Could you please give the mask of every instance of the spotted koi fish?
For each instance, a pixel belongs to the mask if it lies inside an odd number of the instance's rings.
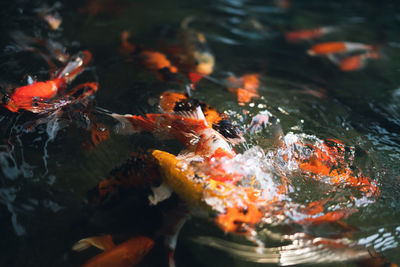
[[[178,68],[173,65],[167,57],[166,55],[160,52],[147,49],[137,46],[133,44],[128,40],[131,35],[129,31],[123,31],[121,35],[121,44],[120,49],[121,53],[127,56],[132,56],[134,60],[138,59],[145,67],[153,72],[159,80],[164,81],[172,81],[176,80],[176,75],[178,72]]]

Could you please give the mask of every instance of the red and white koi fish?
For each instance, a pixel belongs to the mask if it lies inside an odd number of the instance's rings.
[[[88,83],[80,85],[76,89],[71,90],[70,94],[65,94],[67,87],[74,79],[78,75],[85,69],[91,59],[91,53],[86,50],[79,53],[68,62],[64,68],[57,72],[54,79],[42,82],[34,82],[28,85],[20,87],[14,89],[12,93],[3,97],[3,101],[2,105],[13,112],[17,112],[25,110],[35,113],[46,112],[50,107],[57,108],[57,103],[54,107],[51,102],[58,96],[62,97],[64,95],[71,97],[79,95],[84,88],[90,87],[92,92],[97,91],[97,83]],[[85,97],[87,93],[87,89],[86,92]]]
[[[348,53],[355,52],[359,52],[372,51],[378,49],[373,45],[369,45],[361,43],[349,42],[326,42],[324,43],[320,43],[313,46],[307,52],[309,55],[314,56],[324,56],[332,54]]]
[[[346,72],[348,71],[352,71],[359,70],[365,67],[368,60],[371,59],[380,59],[381,57],[379,52],[377,51],[370,51],[364,53],[347,57],[343,58],[344,59],[339,60],[338,65],[340,69],[341,70]]]
[[[209,126],[200,107],[196,107],[193,111],[179,111],[174,113],[156,114],[147,114],[144,116],[140,116],[128,114],[124,115],[114,114],[110,115],[121,122],[120,126],[117,128],[117,132],[124,134],[137,133],[145,131],[150,132],[161,138],[175,138],[184,144],[191,152],[204,157],[210,157],[216,152],[221,153],[221,151],[227,155],[233,156],[235,153],[225,138],[218,132]]]
[[[325,26],[327,27],[320,27],[312,29],[304,30],[290,31],[285,33],[285,37],[288,42],[294,42],[305,41],[309,40],[322,38],[324,35],[337,31],[337,28],[329,26]]]

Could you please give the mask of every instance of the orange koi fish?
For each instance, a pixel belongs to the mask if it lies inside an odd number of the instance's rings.
[[[331,33],[337,30],[336,28],[327,26],[328,27],[320,27],[313,29],[306,30],[290,31],[285,33],[285,37],[288,42],[296,42],[320,38],[327,34]]]
[[[165,55],[159,52],[141,48],[138,47],[129,42],[130,32],[128,31],[123,31],[121,35],[121,43],[120,50],[122,54],[127,55],[133,55],[140,59],[141,63],[149,70],[153,71],[159,80],[166,81],[172,81],[176,79],[176,75],[178,71],[177,67],[171,64],[171,63]]]
[[[236,94],[238,101],[239,105],[245,105],[245,104],[250,102],[252,98],[260,97],[259,96],[258,92],[259,82],[259,74],[248,74],[238,78],[237,78],[233,76],[229,77],[227,80],[229,84],[228,91],[234,94]]]
[[[147,237],[141,236],[134,237],[118,245],[114,244],[110,235],[106,235],[104,236],[99,236],[86,238],[79,241],[73,246],[73,250],[77,251],[81,251],[91,246],[92,245],[100,249],[104,250],[104,252],[92,258],[83,265],[85,267],[132,267],[137,265],[147,254],[154,246],[154,241]]]
[[[231,121],[226,114],[218,112],[217,110],[204,102],[193,98],[188,98],[185,94],[167,91],[163,93],[160,97],[160,107],[162,112],[170,113],[180,111],[189,111],[193,110],[197,107],[200,106],[208,125],[210,125],[232,143],[238,143],[243,141],[243,139],[238,128]]]
[[[347,53],[361,51],[371,51],[376,50],[376,46],[359,43],[349,42],[327,42],[325,43],[321,43],[314,45],[311,49],[307,51],[308,54],[312,56],[317,56],[342,53]]]
[[[78,75],[82,72],[89,62],[91,58],[91,53],[88,51],[83,51],[78,54],[69,61],[64,68],[59,71],[54,79],[43,82],[34,82],[28,85],[16,88],[13,91],[9,96],[7,94],[4,98],[2,105],[13,112],[18,112],[22,110],[26,110],[35,113],[45,112],[51,105],[51,101],[63,94],[67,87],[77,75]],[[76,88],[70,96],[77,93],[77,90],[85,87],[91,87],[92,91],[97,91],[97,84],[91,83],[87,83]]]
[[[340,60],[338,65],[339,65],[340,70],[345,71],[352,71],[359,70],[365,67],[366,65],[367,60],[372,59],[380,59],[381,57],[378,51],[370,51],[364,53],[352,56],[347,57]]]

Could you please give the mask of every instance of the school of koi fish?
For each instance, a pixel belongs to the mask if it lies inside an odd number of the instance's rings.
[[[174,196],[179,198],[179,215],[157,235],[139,235],[123,237],[124,242],[115,242],[111,234],[101,234],[82,238],[72,246],[73,251],[82,251],[93,246],[103,251],[86,262],[81,266],[136,266],[145,259],[159,240],[163,238],[168,254],[165,265],[176,266],[174,255],[179,233],[185,222],[192,216],[204,216],[215,224],[225,234],[244,238],[249,245],[242,245],[221,239],[202,236],[194,238],[194,242],[225,251],[249,261],[285,265],[350,261],[362,266],[397,266],[382,255],[351,240],[357,228],[347,223],[346,219],[357,212],[359,208],[374,203],[380,196],[379,183],[372,177],[365,176],[353,163],[355,159],[354,147],[334,138],[323,139],[304,133],[283,132],[279,119],[266,109],[252,118],[250,125],[241,125],[228,112],[220,110],[193,96],[202,96],[197,86],[204,81],[214,83],[234,95],[239,106],[245,107],[262,96],[263,73],[246,73],[240,76],[230,75],[223,79],[213,77],[217,61],[207,42],[207,36],[191,25],[200,18],[189,16],[182,20],[176,35],[176,44],[166,46],[161,49],[145,46],[128,30],[121,31],[118,49],[121,57],[147,73],[152,74],[165,89],[158,99],[159,112],[142,114],[122,114],[97,106],[94,100],[102,88],[100,81],[86,80],[76,85],[77,77],[95,66],[91,59],[100,56],[86,49],[69,55],[63,44],[51,40],[28,36],[21,32],[14,32],[11,38],[21,52],[35,54],[49,66],[48,79],[44,81],[28,76],[28,83],[12,86],[2,92],[2,107],[13,113],[32,113],[35,119],[26,123],[26,131],[44,124],[48,129],[57,125],[57,119],[67,112],[81,114],[88,123],[86,141],[82,145],[83,149],[96,150],[114,136],[149,134],[156,140],[175,140],[182,145],[179,152],[164,146],[154,147],[146,151],[133,151],[127,161],[110,172],[109,176],[88,192],[88,204],[100,206],[121,191],[133,188],[147,192],[149,206],[158,205]],[[289,44],[295,46],[299,43],[312,43],[305,54],[327,60],[343,72],[356,71],[367,67],[369,61],[382,59],[378,45],[339,40],[325,42],[324,37],[341,29],[334,26],[322,26],[317,28],[284,32],[283,36]],[[59,31],[63,20],[58,12],[60,6],[37,9],[38,16],[53,31]],[[92,15],[109,12],[118,13],[110,1],[90,1],[88,5],[78,11]],[[266,140],[270,149],[255,145],[248,145],[247,139],[264,131],[272,132]],[[321,194],[309,197],[306,202],[296,199],[304,184],[318,187]],[[105,117],[113,122],[111,127],[91,120],[93,116]],[[266,238],[285,244],[272,248],[265,247]],[[314,229],[336,229],[324,236],[316,235]],[[276,1],[279,8],[290,9],[290,1]],[[177,83],[181,89],[168,90],[167,82]],[[262,29],[263,25],[253,21],[253,26]],[[274,233],[274,228],[284,229]]]

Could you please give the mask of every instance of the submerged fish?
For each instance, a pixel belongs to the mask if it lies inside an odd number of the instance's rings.
[[[120,49],[121,53],[127,56],[133,56],[133,60],[137,59],[148,69],[152,71],[156,75],[159,80],[166,81],[172,81],[176,80],[176,75],[178,72],[178,68],[173,65],[167,57],[167,56],[160,52],[151,50],[136,46],[128,41],[131,33],[127,31],[123,31],[121,35],[121,44]]]
[[[371,51],[363,53],[360,54],[347,57],[340,59],[338,63],[339,69],[346,72],[348,71],[352,71],[359,70],[365,67],[368,60],[371,59],[380,59],[381,57],[379,52],[377,51]]]
[[[237,78],[233,76],[227,78],[228,84],[228,91],[236,95],[239,105],[244,105],[250,102],[252,98],[256,98],[259,97],[258,91],[259,85],[259,74],[246,74],[241,77]]]
[[[180,30],[178,37],[180,43],[178,47],[174,49],[170,48],[169,49],[171,56],[173,56],[176,63],[181,71],[187,74],[192,83],[197,83],[204,76],[210,75],[213,72],[215,63],[215,58],[208,45],[204,34],[193,29],[188,25],[193,21],[194,17],[187,17],[182,21]]]
[[[153,186],[161,183],[160,177],[155,159],[149,154],[142,152],[133,152],[125,162],[111,171],[106,179],[102,181],[94,188],[88,192],[88,198],[89,202],[96,205],[117,194],[121,189],[140,188]]]

